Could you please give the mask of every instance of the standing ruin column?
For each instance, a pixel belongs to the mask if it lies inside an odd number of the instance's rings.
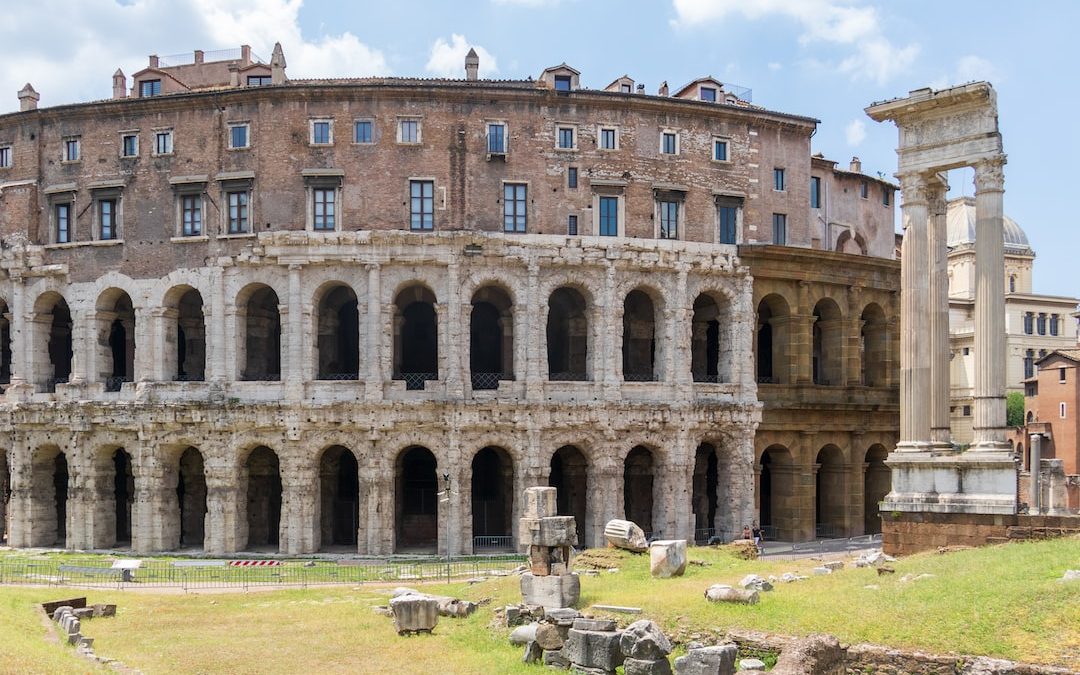
[[[903,230],[901,280],[902,293],[901,298],[900,373],[900,439],[896,451],[920,452],[926,449],[930,440],[930,344],[927,338],[929,327],[929,269],[927,256],[928,212],[927,181],[921,174],[905,174],[900,176],[903,197],[902,212]]]
[[[935,449],[951,450],[951,437],[949,407],[950,400],[949,317],[948,295],[946,195],[948,187],[943,175],[939,174],[928,181],[928,255],[929,273],[928,288],[929,306],[928,310],[930,366],[930,442]]]
[[[1009,449],[1005,438],[1006,402],[1005,398],[1006,346],[1004,302],[1003,179],[1004,157],[979,162],[975,165],[976,251],[975,341],[974,434],[973,451],[1003,451]]]

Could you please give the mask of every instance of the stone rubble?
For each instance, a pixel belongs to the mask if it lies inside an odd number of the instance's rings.
[[[604,535],[609,545],[638,553],[643,552],[649,547],[643,531],[638,525],[630,521],[614,519],[605,524]]]
[[[764,661],[754,658],[740,659],[739,666],[739,671],[765,671],[766,669]]]
[[[822,566],[832,571],[836,571],[844,569],[844,561],[826,561]]]
[[[737,655],[737,646],[732,644],[714,646],[689,648],[686,654],[675,659],[674,670],[674,675],[733,675],[735,671],[735,662]]]
[[[744,577],[739,583],[740,587],[747,590],[754,590],[763,592],[772,591],[774,587],[772,583],[755,574],[751,574]]]
[[[671,675],[672,671],[668,656],[672,650],[672,644],[655,623],[649,620],[640,620],[633,623],[624,630],[620,638],[620,648],[624,657],[623,666],[625,675]]]
[[[1080,570],[1066,570],[1060,581],[1080,581]]]
[[[116,604],[97,604],[90,606],[86,606],[84,597],[74,601],[79,607],[68,604],[58,606],[53,609],[50,618],[57,624],[61,632],[61,638],[71,645],[76,647],[78,653],[92,659],[100,660],[94,653],[92,646],[94,639],[82,635],[83,622],[97,617],[111,617],[116,615]],[[44,603],[43,610],[53,603]]]
[[[653,577],[660,578],[670,578],[684,575],[688,560],[686,540],[659,540],[651,543],[649,548],[650,554],[650,572]]]
[[[722,602],[742,604],[757,604],[759,601],[759,592],[755,590],[736,589],[727,585],[717,584],[708,588],[705,592],[706,599],[711,602]]]

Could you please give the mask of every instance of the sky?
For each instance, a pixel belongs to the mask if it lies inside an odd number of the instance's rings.
[[[389,75],[462,77],[464,55],[471,46],[480,54],[480,77],[511,78],[537,77],[545,67],[565,62],[581,71],[582,86],[599,89],[626,73],[654,94],[663,80],[674,89],[705,74],[751,90],[753,103],[771,109],[821,119],[812,148],[845,165],[854,154],[861,158],[864,172],[891,177],[896,169],[896,128],[871,121],[862,111],[870,103],[906,95],[911,90],[988,79],[997,90],[1000,126],[1007,155],[1005,211],[1025,229],[1036,252],[1035,293],[1080,296],[1080,277],[1071,266],[1080,254],[1080,228],[1076,227],[1071,170],[1080,152],[1080,140],[1069,121],[1080,105],[1075,29],[1080,23],[1080,2],[1041,0],[1023,3],[1001,0],[575,0],[412,0],[408,3],[321,0],[0,0],[4,21],[0,23],[0,114],[18,109],[15,93],[29,81],[41,95],[41,107],[110,97],[112,73],[119,67],[129,76],[147,65],[147,56],[232,48],[246,42],[267,62],[276,41],[282,42],[290,77]],[[973,194],[971,171],[950,175],[951,196]]]

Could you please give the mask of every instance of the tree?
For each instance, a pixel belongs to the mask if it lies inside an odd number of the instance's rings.
[[[1007,426],[1012,427],[1024,426],[1024,394],[1021,392],[1010,392],[1007,396],[1006,406],[1007,420]]]

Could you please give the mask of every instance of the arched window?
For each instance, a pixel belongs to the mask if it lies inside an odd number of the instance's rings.
[[[420,284],[415,284],[400,291],[395,300],[394,379],[406,381],[406,389],[423,390],[427,381],[439,379],[438,338],[438,319],[435,307],[437,298],[431,290]]]

